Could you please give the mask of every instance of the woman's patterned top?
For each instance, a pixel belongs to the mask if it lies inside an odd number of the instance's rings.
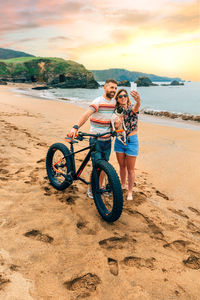
[[[134,130],[137,129],[138,125],[138,114],[139,112],[136,113],[132,111],[132,107],[134,107],[130,105],[130,106],[127,107],[127,110],[125,110],[124,115],[124,122],[127,129],[126,133],[128,137],[128,135]]]

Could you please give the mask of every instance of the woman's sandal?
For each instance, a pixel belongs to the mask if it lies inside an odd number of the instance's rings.
[[[129,201],[133,200],[133,198],[132,194],[127,196],[127,200]]]

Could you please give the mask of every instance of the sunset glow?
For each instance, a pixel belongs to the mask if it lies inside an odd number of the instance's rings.
[[[26,0],[19,1],[7,0],[0,3],[1,16],[0,21],[0,28],[1,42],[0,47],[23,51],[38,56],[61,57],[65,59],[71,59],[83,64],[87,69],[125,68],[131,71],[138,71],[166,76],[175,76],[183,79],[200,81],[200,65],[199,60],[200,44],[199,1],[183,0],[154,0],[150,1],[144,0],[106,0],[81,0],[77,1],[67,0],[40,0],[36,1]]]

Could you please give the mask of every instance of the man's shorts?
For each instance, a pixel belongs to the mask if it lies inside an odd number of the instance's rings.
[[[121,141],[116,138],[115,141],[114,147],[114,151],[118,153],[124,153],[129,156],[138,156],[139,147],[138,138],[137,134],[130,136],[126,138],[126,141],[127,145],[125,146]]]
[[[107,161],[108,161],[110,156],[111,150],[111,138],[110,140],[102,141],[97,140],[96,143],[96,151],[94,152],[92,152],[91,156],[93,164],[98,160],[103,159]],[[90,145],[92,145],[95,141],[97,139],[93,138],[90,138]]]

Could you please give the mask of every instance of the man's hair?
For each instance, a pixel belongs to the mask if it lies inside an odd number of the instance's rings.
[[[117,84],[117,81],[113,79],[107,79],[105,82],[105,84],[107,84],[111,82]]]

